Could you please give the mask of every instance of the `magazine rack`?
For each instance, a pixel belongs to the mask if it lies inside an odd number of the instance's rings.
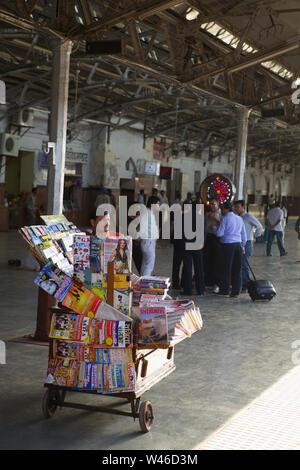
[[[81,277],[73,278],[75,264],[79,272],[86,269],[86,260],[93,260],[94,271],[90,270],[87,284],[92,286],[92,273],[99,273],[101,242],[99,238],[89,244],[90,239],[62,216],[43,216],[46,226],[23,227],[20,232],[41,265],[41,270],[34,282],[55,298],[59,305],[48,310],[53,314],[49,333],[50,341],[48,372],[42,405],[44,415],[47,419],[54,415],[58,407],[72,408],[121,415],[138,419],[142,432],[149,432],[154,420],[153,406],[149,400],[141,401],[143,394],[175,370],[174,355],[174,345],[202,327],[201,315],[197,320],[197,312],[190,311],[186,301],[169,299],[174,302],[173,309],[169,306],[167,332],[173,332],[170,336],[161,333],[157,336],[154,324],[150,330],[145,315],[141,320],[129,318],[130,302],[123,304],[122,296],[114,294],[121,292],[120,272],[114,273],[114,258],[108,256],[104,262],[107,263],[106,279],[98,283],[107,291],[103,300],[101,292],[94,293],[91,287],[87,288]],[[73,402],[65,399],[72,392],[118,398],[132,407],[130,411],[121,410],[113,406],[93,406]],[[52,342],[56,340],[73,342],[72,351],[66,347],[67,353],[59,350],[59,345]],[[156,279],[159,293],[166,295],[168,286],[164,278]],[[152,280],[146,279],[137,289],[154,292]],[[108,351],[118,347],[127,351],[118,364],[118,354],[114,355]],[[106,348],[107,352],[91,351],[77,351],[82,345],[93,348],[95,344],[99,349]],[[129,283],[138,276],[131,274],[131,279],[125,283],[129,295],[136,293]],[[112,319],[122,319],[119,323],[108,323]],[[157,344],[164,336],[168,338],[165,343]],[[130,348],[130,361],[124,358]],[[130,268],[126,267],[122,274],[130,273]],[[140,332],[142,332],[144,344],[138,344],[141,339]],[[98,276],[93,281],[97,289]],[[78,352],[80,359],[72,359]],[[159,296],[158,304],[165,298]],[[102,256],[105,260],[105,244]],[[111,238],[107,246],[111,249]],[[128,261],[127,257],[124,262],[125,266]],[[140,312],[146,315],[150,312]]]
[[[55,413],[58,408],[71,408],[112,414],[131,417],[135,420],[139,420],[140,427],[143,432],[149,432],[152,426],[154,418],[154,413],[152,404],[149,400],[141,401],[142,395],[175,370],[173,346],[168,346],[161,348],[154,345],[150,346],[141,347],[137,344],[138,326],[137,320],[134,324],[133,347],[133,360],[135,365],[136,379],[136,386],[135,391],[131,392],[112,393],[94,390],[83,390],[50,384],[45,384],[46,390],[43,398],[42,405],[43,413],[45,418],[51,418]],[[105,397],[111,397],[120,398],[125,400],[122,404],[130,404],[132,411],[126,411],[107,406],[94,406],[78,403],[66,401],[66,395],[72,392],[90,394]],[[108,269],[108,278],[107,282],[108,296],[108,303],[113,304],[113,272],[109,262]],[[70,310],[64,307],[54,307],[50,309],[52,314],[59,313],[70,312]]]

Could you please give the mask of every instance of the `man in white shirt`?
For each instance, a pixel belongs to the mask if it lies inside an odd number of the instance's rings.
[[[166,194],[164,190],[161,190],[160,193],[159,197],[158,195],[160,202],[160,204],[168,204],[168,197],[167,199]]]
[[[267,256],[272,256],[271,251],[273,240],[276,234],[278,248],[281,256],[288,255],[283,244],[283,231],[282,222],[284,218],[283,212],[280,208],[280,203],[276,202],[272,208],[271,208],[267,214],[267,223],[269,228],[269,232],[267,244]]]
[[[154,213],[151,210],[151,206],[160,204],[159,197],[151,196],[147,202],[147,212],[141,215],[140,228],[141,247],[142,255],[141,276],[147,276],[151,275],[154,268],[155,262],[156,243],[159,236],[159,231]]]
[[[253,252],[253,243],[255,243],[257,238],[261,236],[263,228],[260,222],[253,215],[248,213],[245,209],[245,204],[244,200],[235,201],[234,206],[235,212],[240,216],[241,216],[245,225],[247,240],[245,248],[245,254],[243,255],[242,266],[242,293],[247,291],[247,286],[250,281],[250,274],[249,261],[251,256]],[[255,234],[253,230],[253,229],[255,229]]]

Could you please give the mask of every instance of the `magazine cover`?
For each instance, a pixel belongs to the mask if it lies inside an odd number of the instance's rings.
[[[129,289],[116,289],[115,287],[114,292],[114,307],[118,310],[128,315],[130,314],[130,312],[132,304],[132,294]]]
[[[102,240],[97,237],[91,235],[90,240],[90,268],[93,273],[100,273],[101,271],[101,256],[102,244]]]
[[[97,310],[102,302],[102,300],[92,292],[87,289],[83,286],[73,284],[67,294],[62,303],[66,307],[80,314],[93,318],[96,314]]]
[[[73,252],[74,272],[84,271],[90,267],[90,236],[79,234],[75,234],[73,237]]]
[[[89,343],[91,334],[91,320],[90,318],[75,314],[63,313],[57,313],[52,315],[49,337],[55,339],[59,339],[82,342]],[[98,324],[93,324],[94,328],[97,328]]]
[[[168,331],[167,315],[163,313],[159,312],[150,312],[145,313],[140,313],[139,336],[138,343],[145,345],[154,343],[158,345],[164,346],[169,344]]]
[[[50,263],[47,263],[42,269],[34,281],[36,284],[50,295],[54,296],[61,303],[65,297],[73,284],[72,279],[61,270]]]
[[[104,272],[107,273],[107,263],[113,261],[114,263],[114,272],[117,274],[129,274],[131,269],[132,248],[131,243],[131,238],[106,238],[104,241]]]
[[[98,330],[98,340],[97,344],[100,346],[120,348],[125,348],[132,347],[132,342],[133,338],[132,333],[132,323],[130,322],[114,320],[100,320]]]
[[[55,384],[62,386],[77,387],[80,363],[75,361],[70,361],[62,359],[49,359],[48,364],[47,376],[46,383]]]

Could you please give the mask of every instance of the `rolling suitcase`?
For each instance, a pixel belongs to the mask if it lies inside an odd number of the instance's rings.
[[[276,295],[276,291],[271,281],[267,280],[257,280],[251,267],[249,263],[247,263],[249,267],[253,277],[253,280],[250,281],[247,286],[248,292],[252,301],[259,300],[269,300],[269,301]]]

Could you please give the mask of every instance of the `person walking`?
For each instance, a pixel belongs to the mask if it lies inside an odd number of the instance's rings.
[[[154,268],[155,263],[156,243],[159,236],[159,231],[154,213],[151,210],[152,205],[157,205],[158,207],[160,202],[158,197],[154,196],[150,196],[147,202],[147,209],[146,213],[142,213],[141,217],[140,228],[140,236],[141,240],[140,244],[142,255],[142,261],[141,268],[140,272],[141,276],[150,276]]]
[[[218,201],[215,199],[211,199],[209,202],[209,207],[210,211],[205,215],[206,223],[207,236],[206,238],[203,255],[204,255],[204,271],[205,285],[209,288],[213,289],[214,294],[219,292],[219,271],[220,251],[221,247],[219,238],[215,234],[213,228],[215,224],[220,222],[222,216]]]
[[[245,225],[247,240],[245,247],[245,253],[242,259],[242,293],[247,293],[247,286],[250,281],[250,272],[249,261],[251,256],[253,252],[253,245],[256,241],[257,238],[261,236],[263,229],[262,225],[257,218],[247,212],[245,208],[245,200],[239,200],[234,202],[234,209],[237,214],[242,217],[243,221]]]
[[[267,256],[272,256],[271,251],[272,246],[274,237],[276,234],[278,248],[279,250],[280,256],[285,256],[288,254],[284,247],[283,240],[283,229],[282,222],[284,218],[283,212],[280,208],[280,203],[277,201],[269,211],[267,215],[267,222],[269,230],[266,252]]]
[[[236,297],[240,294],[242,279],[241,281],[242,263],[242,255],[245,251],[245,247],[247,239],[245,225],[241,217],[233,213],[232,203],[226,201],[222,206],[222,218],[218,227],[215,224],[214,229],[215,235],[220,238],[221,248],[220,269],[220,290],[217,295],[229,297]],[[232,284],[231,294],[230,292],[230,284]]]

